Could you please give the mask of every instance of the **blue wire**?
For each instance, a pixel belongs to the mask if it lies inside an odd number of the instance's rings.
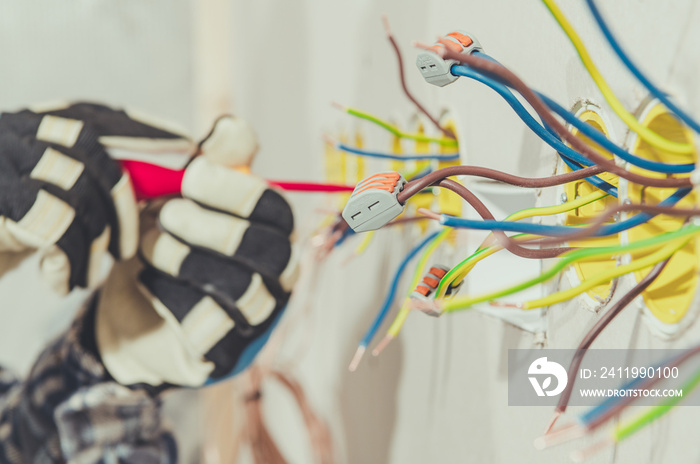
[[[645,159],[632,154],[610,141],[606,136],[589,124],[583,122],[556,102],[542,93],[535,91],[535,92],[549,108],[586,136],[598,144],[606,150],[631,164],[647,170],[665,173],[688,173],[693,171],[695,167],[694,163],[682,164],[669,164]]]
[[[624,151],[591,126],[581,121],[555,102],[539,92],[535,92],[550,108],[594,141],[620,157],[631,163],[650,170],[657,170],[656,168],[667,170],[673,169],[677,172],[692,172],[694,164],[678,165],[668,165],[643,159]],[[640,225],[655,216],[647,213],[641,213],[623,222],[611,225],[608,231],[610,235]],[[465,70],[472,71],[467,77],[478,75],[481,78],[472,77],[498,91],[495,87],[490,85],[494,81],[502,85],[497,76],[492,79],[463,65],[454,65],[451,69],[461,71]],[[692,189],[679,189],[659,204],[665,206],[672,206],[688,194]],[[474,54],[493,62],[498,63],[493,57],[476,51]],[[518,101],[518,104],[527,115],[531,116]],[[563,161],[573,169],[574,169],[564,156]],[[602,231],[607,230],[603,227]],[[461,75],[457,73],[452,74]]]
[[[359,345],[360,346],[366,348],[374,337],[388,314],[396,295],[397,290],[402,276],[409,263],[418,253],[418,252],[434,239],[440,232],[440,230],[429,235],[409,252],[398,267],[393,279],[390,289],[381,308],[377,314],[371,326],[365,334]]]
[[[511,107],[526,125],[544,141],[558,152],[575,162],[586,165],[592,165],[591,161],[578,152],[562,143],[558,138],[556,138],[539,123],[534,118],[524,107],[511,91],[505,86],[464,65],[454,65],[451,70],[453,75],[468,77],[486,85],[498,93]]]
[[[393,154],[373,152],[363,150],[340,143],[337,144],[337,148],[343,151],[362,156],[386,159],[406,161],[413,160],[429,160],[452,161],[459,160],[460,156],[459,153],[441,154],[429,154],[409,155]]]
[[[576,116],[542,93],[535,91],[548,107],[570,124],[575,127],[583,134],[598,144],[606,150],[631,164],[647,170],[664,173],[688,173],[693,171],[695,166],[693,163],[683,164],[669,164],[645,159],[632,154],[620,147],[610,140],[602,133],[589,124],[579,120]],[[462,65],[455,65],[452,69],[454,75],[463,75],[479,81],[489,86],[506,98],[497,88],[493,87],[490,83],[494,82],[503,85],[496,76],[492,79],[477,71]],[[475,52],[473,55],[498,63],[498,61],[483,53]],[[572,151],[585,160],[580,164],[591,165],[590,161],[567,146]],[[470,71],[469,75],[454,72],[456,67],[460,72],[463,68]],[[549,132],[556,136],[552,129],[546,128]],[[513,97],[519,106],[523,106],[517,99]],[[529,115],[527,111],[522,109]]]
[[[593,422],[620,402],[626,399],[626,397],[610,397],[605,400],[587,412],[579,416],[580,422],[585,426],[586,426]],[[626,390],[635,389],[640,384],[644,382],[648,378],[637,377],[624,385],[619,389]],[[666,366],[689,351],[697,349],[697,346],[690,348],[683,353],[677,355],[663,361],[655,367],[662,367]]]
[[[677,106],[667,97],[666,93],[661,90],[652,83],[631,60],[614,37],[603,18],[593,0],[585,0],[598,26],[603,34],[618,57],[633,75],[646,87],[649,92],[696,132],[700,133],[700,125],[687,113]]]
[[[587,159],[577,152],[564,144],[555,136],[544,127],[529,113],[515,96],[505,85],[501,84],[466,66],[460,65],[454,65],[451,70],[454,75],[468,77],[478,81],[486,85],[498,93],[509,105],[513,109],[523,122],[545,142],[558,152],[569,168],[573,170],[577,170],[581,169],[581,165],[590,165],[591,161]],[[617,188],[596,176],[585,179],[590,183],[596,187],[615,197],[618,195]]]
[[[409,179],[406,180],[411,181],[419,179],[429,174],[433,171],[432,167],[428,166],[426,168],[419,172]]]
[[[512,221],[480,220],[473,220],[446,215],[442,215],[440,221],[442,225],[459,228],[466,228],[482,230],[496,230],[513,232],[528,233],[545,236],[558,236],[568,234],[574,232],[578,227],[524,223]],[[600,228],[594,235],[598,237],[612,235],[616,234],[642,224],[657,215],[645,213],[641,213],[618,223],[606,225]],[[661,206],[673,206],[692,191],[691,187],[678,190],[658,204]]]

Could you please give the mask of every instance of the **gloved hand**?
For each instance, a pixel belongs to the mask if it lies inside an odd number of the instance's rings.
[[[103,256],[108,251],[117,259],[130,258],[136,252],[138,237],[138,212],[128,177],[110,157],[105,147],[117,149],[192,149],[193,145],[186,137],[132,117],[125,112],[94,104],[76,104],[43,112],[25,111],[0,114],[0,261],[6,254],[38,249],[42,252],[41,271],[52,287],[60,293],[66,293],[76,286],[87,287],[95,283]]]
[[[206,140],[200,144],[201,155],[191,162],[185,173],[182,185],[182,197],[151,205],[142,213],[140,257],[115,265],[99,297],[96,319],[97,347],[107,370],[118,382],[128,385],[138,384],[198,386],[236,373],[246,367],[265,342],[287,302],[298,271],[292,245],[293,215],[288,203],[262,179],[229,167],[250,161],[257,147],[255,135],[244,120],[229,118],[220,119]]]

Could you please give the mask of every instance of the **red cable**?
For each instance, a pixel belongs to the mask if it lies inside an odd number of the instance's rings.
[[[352,192],[356,186],[352,186],[337,184],[318,183],[308,182],[291,182],[285,181],[267,180],[268,183],[283,190],[301,192]]]
[[[166,196],[179,195],[185,171],[172,169],[136,160],[121,160],[122,166],[130,175],[136,196],[139,200]],[[268,180],[269,184],[286,191],[307,192],[352,192],[355,187],[346,185],[306,182],[292,182]]]

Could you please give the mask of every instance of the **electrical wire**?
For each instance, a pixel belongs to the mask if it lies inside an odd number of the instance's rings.
[[[416,108],[428,118],[434,126],[444,134],[447,138],[456,140],[454,133],[450,130],[441,126],[436,118],[429,113],[422,104],[420,104],[407,87],[404,70],[402,54],[393,35],[388,22],[387,16],[383,14],[382,20],[387,38],[389,41],[396,55],[401,86],[406,97],[414,104]]]
[[[652,95],[661,102],[679,118],[696,132],[700,133],[700,124],[690,115],[675,104],[668,98],[667,94],[658,88],[633,62],[621,46],[612,33],[600,12],[594,0],[586,0],[586,3],[594,18],[599,28],[615,53],[622,62],[635,77],[639,82],[643,84]]]
[[[418,142],[435,143],[445,147],[458,147],[458,143],[456,139],[433,137],[423,134],[406,132],[401,130],[396,126],[382,119],[367,112],[351,107],[345,107],[337,102],[332,102],[333,106],[345,112],[350,115],[370,122],[384,129],[396,137],[402,139],[409,139]]]
[[[530,208],[516,212],[507,217],[508,220],[519,220],[531,217],[560,214],[576,209],[601,199],[607,195],[604,192],[596,191],[574,200],[570,200],[560,205]],[[482,251],[486,243],[491,241],[494,235],[490,234],[476,251],[470,256],[451,269],[441,280],[435,292],[435,298],[443,298],[448,288],[456,283],[461,282],[469,271],[464,271],[468,268],[471,269],[477,262],[486,257],[477,258],[476,255]]]
[[[597,165],[580,170],[592,169],[601,170],[593,174],[598,174],[604,170],[635,183],[651,187],[668,188],[691,187],[692,185],[689,178],[677,178],[669,177],[663,178],[651,177],[628,171],[613,162],[572,134],[551,114],[548,108],[540,98],[517,76],[506,68],[496,63],[477,56],[461,53],[456,53],[441,47],[436,53],[443,58],[451,59],[475,68],[518,91],[540,116],[546,125],[554,130],[560,137],[568,142],[571,146]],[[426,44],[416,43],[418,47],[430,50],[430,46]]]
[[[535,92],[544,102],[552,110],[587,137],[611,153],[636,166],[652,171],[666,173],[688,173],[694,171],[695,163],[679,164],[669,164],[645,159],[628,152],[614,143],[601,132],[591,125],[578,119],[574,114],[567,110],[550,98],[539,92]],[[454,65],[451,69],[452,74],[470,78],[486,85],[502,96],[528,126],[539,136],[562,155],[573,161],[586,165],[590,165],[590,161],[586,159],[581,154],[562,144],[559,138],[547,128],[536,122],[520,102],[510,91],[507,87],[467,66],[459,65]],[[474,52],[473,55],[499,63],[490,56],[480,52]],[[562,145],[566,148],[561,149]]]
[[[700,369],[697,369],[692,375],[680,388],[682,395],[670,397],[664,400],[658,405],[652,406],[632,419],[616,426],[610,438],[601,441],[585,449],[576,451],[570,455],[575,462],[581,462],[590,456],[613,444],[623,441],[669,412],[678,404],[690,395],[700,384]],[[639,377],[621,388],[625,390],[636,388],[648,389],[661,380],[661,376],[641,382]],[[633,402],[634,398],[624,398],[624,400],[615,401],[615,408],[609,408],[606,415],[608,420],[619,415],[623,409]],[[677,366],[694,356],[698,353],[698,347],[693,347],[668,363],[664,364],[664,367]],[[564,434],[563,439],[553,434],[555,439],[559,438],[558,443],[571,437],[571,434]],[[595,430],[590,426],[579,428],[580,433]],[[607,400],[593,409],[597,409],[609,402]],[[542,441],[546,443],[547,434]]]
[[[358,256],[365,252],[374,237],[376,231],[369,231],[368,233],[364,234],[363,240],[361,242],[354,251],[354,256]]]
[[[397,195],[397,200],[403,204],[411,197],[425,188],[438,183],[442,180],[454,176],[472,176],[486,178],[502,182],[511,185],[527,188],[541,188],[555,186],[570,182],[581,180],[604,171],[601,166],[591,166],[580,170],[562,174],[540,178],[530,178],[513,175],[498,170],[477,166],[461,166],[451,166],[436,170],[419,179],[409,181]]]
[[[680,402],[700,384],[700,369],[680,388],[683,392],[683,396],[671,397],[663,401],[661,405],[654,406],[650,408],[646,412],[639,415],[635,418],[626,423],[619,426],[614,433],[614,441],[619,442],[627,438],[638,431],[645,426],[669,412],[671,408]]]
[[[579,345],[568,369],[568,382],[561,395],[553,417],[544,435],[535,440],[536,448],[541,449],[567,441],[582,436],[595,430],[617,415],[636,399],[631,396],[610,397],[605,400],[579,417],[578,423],[566,426],[554,431],[552,429],[558,418],[566,411],[580,366],[585,355],[595,339],[612,321],[616,316],[655,281],[661,275],[670,258],[658,264],[634,287],[617,301],[595,324],[585,336]],[[662,380],[662,376],[650,378],[637,377],[622,386],[620,390],[648,389]],[[661,363],[657,367],[671,367],[680,365],[700,352],[700,347],[696,346],[671,359]]]
[[[262,405],[262,382],[267,378],[275,379],[283,386],[287,388],[296,401],[301,413],[304,424],[309,435],[310,447],[317,464],[331,464],[335,461],[330,431],[326,423],[315,413],[301,384],[289,374],[275,369],[263,368],[256,365],[251,367],[250,372],[251,388],[245,399],[245,406],[248,422],[245,428],[245,434],[255,464],[287,464],[288,462],[275,442],[265,420]]]
[[[439,230],[430,234],[411,250],[404,258],[398,267],[396,271],[388,292],[382,305],[369,329],[366,332],[359,344],[356,352],[349,366],[350,371],[356,370],[369,344],[376,334],[389,311],[395,298],[398,287],[402,276],[410,261],[427,245],[439,234]]]
[[[372,352],[373,356],[378,356],[394,338],[396,338],[408,317],[411,311],[410,299],[409,296],[418,284],[424,272],[427,267],[427,263],[437,249],[454,231],[454,229],[448,228],[443,228],[424,250],[416,266],[414,273],[408,292],[408,294],[394,320],[387,331],[385,336]]]
[[[595,407],[580,416],[579,421],[588,430],[595,430],[619,414],[625,408],[635,401],[635,397],[610,397]],[[660,364],[660,366],[676,367],[680,366],[692,358],[700,353],[700,345],[689,349],[668,361]],[[624,385],[621,389],[626,390],[635,388],[642,389],[649,389],[663,379],[660,375],[652,378],[636,378]]]
[[[649,221],[656,214],[640,213],[628,219],[612,224],[604,225],[599,220],[592,226],[587,228],[580,226],[564,226],[514,222],[509,220],[503,221],[480,221],[446,215],[440,215],[440,223],[446,226],[460,228],[468,228],[482,230],[493,230],[530,233],[543,236],[557,236],[561,240],[545,242],[545,244],[560,243],[564,240],[571,240],[575,238],[584,238],[614,235]],[[678,215],[693,215],[700,214],[700,209],[685,209],[681,210],[672,208],[676,203],[693,191],[689,189],[680,189],[657,205],[638,205],[634,204],[614,205],[605,214],[604,220],[616,213],[623,211],[657,211],[661,214]]]
[[[568,123],[572,125],[584,135],[599,145],[603,148],[626,162],[647,170],[664,173],[689,173],[693,171],[695,167],[695,163],[680,164],[664,163],[639,157],[625,150],[610,140],[601,132],[591,125],[579,119],[569,111],[547,96],[539,92],[534,91],[548,107]]]
[[[694,148],[691,144],[673,142],[661,136],[647,127],[643,126],[633,115],[626,110],[624,106],[615,95],[592,60],[583,42],[572,26],[553,0],[542,0],[575,48],[583,64],[608,103],[613,110],[620,118],[624,122],[645,141],[656,148],[673,154],[693,154]]]
[[[267,182],[271,185],[286,191],[299,192],[324,192],[328,193],[339,192],[352,192],[356,186],[338,184],[326,183],[300,182],[286,181],[268,180]]]
[[[499,94],[509,105],[526,125],[547,144],[555,150],[572,170],[580,169],[584,165],[588,166],[592,163],[582,155],[561,142],[561,140],[546,129],[542,124],[538,123],[506,86],[486,77],[472,69],[466,66],[454,65],[451,70],[454,75],[463,76],[473,79],[486,85]],[[585,179],[595,186],[617,197],[617,188],[605,181],[597,177],[592,177]],[[579,163],[579,167],[573,164],[571,163]]]
[[[685,246],[692,238],[685,238],[669,243],[657,251],[643,258],[634,261],[629,264],[615,267],[591,276],[587,276],[584,282],[577,286],[551,294],[545,297],[525,302],[517,305],[518,308],[526,310],[549,306],[566,301],[596,286],[610,281],[620,276],[652,266],[664,260],[668,259],[676,252]]]
[[[500,231],[493,231],[495,236],[508,251],[517,256],[529,259],[544,259],[557,257],[566,252],[571,251],[569,247],[550,248],[530,249],[517,244],[516,242]],[[450,179],[441,179],[437,185],[440,187],[446,188],[456,193],[469,203],[482,218],[488,220],[493,220],[494,216],[478,197],[463,185]]]
[[[624,221],[609,226],[615,228],[614,232],[617,233],[630,227],[642,216],[649,218],[659,214],[688,217],[700,215],[700,208],[675,208],[669,205],[668,199],[656,205],[633,204],[613,205],[599,215],[594,224],[587,228],[583,228],[575,233],[566,237],[560,237],[555,240],[550,240],[549,244],[560,243],[564,240],[580,239],[590,236],[596,231],[602,229],[605,220],[618,212],[629,211],[645,211],[649,213],[642,213]],[[447,287],[464,279],[468,273],[479,260],[498,250],[496,250],[484,256],[476,257],[477,253],[469,257],[450,270],[441,280],[435,293],[435,299],[443,298]],[[549,207],[556,209],[564,205]],[[690,193],[686,190],[685,194]]]
[[[587,351],[592,344],[602,332],[631,302],[651,285],[661,274],[672,258],[668,258],[663,261],[655,265],[653,269],[629,291],[622,296],[594,325],[586,334],[578,346],[575,354],[569,366],[568,373],[568,381],[564,390],[561,394],[557,405],[555,409],[555,415],[549,426],[547,431],[551,430],[558,417],[566,411],[575,383],[580,366]]]
[[[455,298],[442,304],[442,312],[451,312],[466,309],[477,303],[494,300],[520,291],[546,281],[553,277],[569,265],[582,260],[599,259],[630,252],[639,252],[665,245],[669,241],[682,238],[696,234],[700,231],[700,226],[688,225],[678,230],[657,235],[646,239],[633,242],[623,245],[578,249],[565,254],[550,268],[538,276],[505,289],[472,297]]]
[[[451,161],[459,160],[460,156],[459,153],[427,154],[395,154],[369,151],[350,146],[343,143],[335,142],[335,147],[342,151],[365,157],[405,161],[419,161],[428,160]]]

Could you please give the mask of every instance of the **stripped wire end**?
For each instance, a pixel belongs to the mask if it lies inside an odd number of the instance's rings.
[[[439,300],[431,299],[423,299],[411,298],[410,305],[411,309],[415,309],[433,317],[438,317],[442,315],[444,311],[443,307]]]
[[[356,252],[354,251],[351,253],[346,257],[345,257],[341,263],[341,267],[345,267],[357,257],[360,255]]]
[[[444,58],[446,53],[446,49],[439,48],[436,50],[433,49],[433,45],[430,45],[420,41],[413,41],[412,44],[414,47],[430,51],[432,51],[442,58]]]
[[[586,434],[586,428],[576,423],[572,423],[552,432],[548,432],[534,440],[533,445],[537,450],[541,450],[564,443],[583,436]]]
[[[431,219],[438,220],[436,221],[441,221],[441,215],[431,210],[424,208],[420,207],[422,208],[418,208],[417,213],[418,213]]]
[[[372,351],[372,355],[376,357],[380,355],[383,350],[393,341],[394,337],[391,335],[387,334]]]
[[[325,133],[323,135],[322,133],[322,138],[325,143],[336,146],[338,143],[336,140],[329,135]]]
[[[384,27],[387,38],[393,38],[393,36],[389,23],[388,18],[386,14],[383,14],[381,17],[382,22]]]
[[[333,107],[342,111],[347,111],[347,107],[338,102],[334,101],[331,101],[330,103],[332,107]]]
[[[600,452],[614,443],[611,439],[604,439],[586,448],[578,450],[571,452],[570,457],[571,460],[576,463],[581,463],[588,459],[592,456]]]
[[[366,346],[360,345],[359,345],[350,363],[348,368],[350,372],[355,372],[364,355],[366,351]]]
[[[492,301],[488,303],[491,304],[489,305],[496,307],[508,308],[517,309],[524,309],[524,304],[522,303],[511,303],[496,301]]]
[[[544,432],[545,435],[550,433],[552,430],[554,426],[560,417],[562,413],[561,411],[557,410],[552,417],[549,422]]]

